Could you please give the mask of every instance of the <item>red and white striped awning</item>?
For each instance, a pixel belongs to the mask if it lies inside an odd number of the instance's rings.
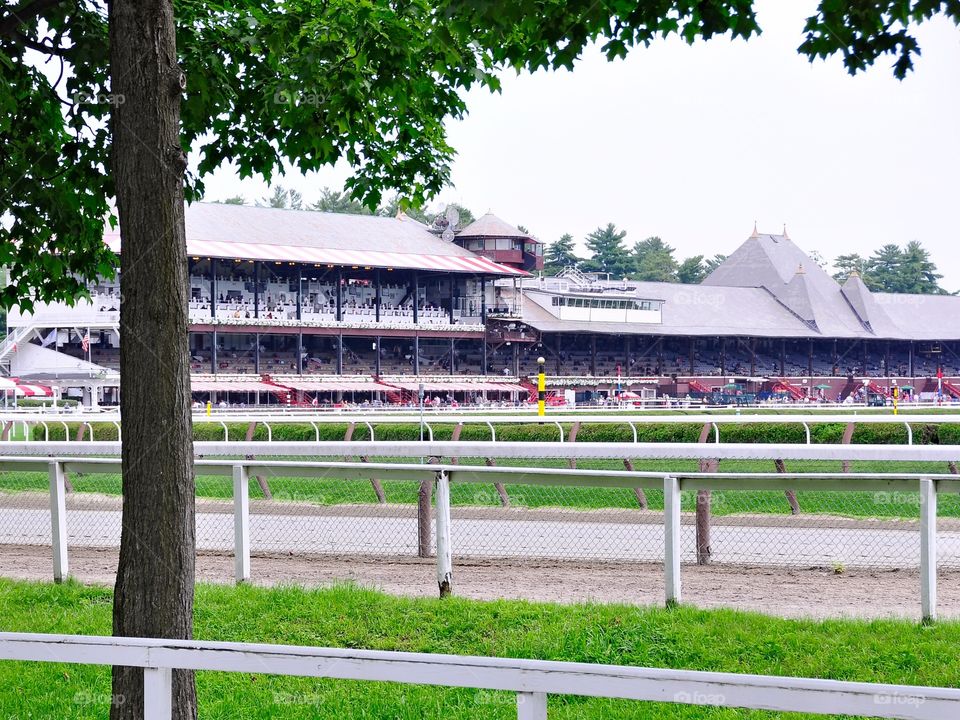
[[[259,378],[248,380],[201,378],[191,378],[191,392],[282,392],[287,389],[262,382]]]
[[[17,383],[16,388],[16,395],[22,397],[53,397],[54,395],[53,388],[41,385],[25,383]]]
[[[514,383],[490,382],[482,382],[430,381],[418,382],[399,381],[390,383],[398,388],[414,392],[418,391],[422,383],[425,392],[441,392],[445,391],[458,392],[491,391],[502,392],[526,392],[526,388]]]
[[[222,242],[187,239],[187,252],[190,256],[282,262],[292,262],[361,268],[389,268],[468,273],[507,276],[529,276],[527,272],[499,264],[479,255],[461,256],[353,250],[342,250],[268,243]],[[119,235],[108,234],[105,241],[113,251],[120,253]]]
[[[335,378],[330,380],[296,379],[275,378],[274,382],[283,389],[288,389],[306,392],[388,392],[394,389],[386,385],[370,381],[360,381],[340,380]]]

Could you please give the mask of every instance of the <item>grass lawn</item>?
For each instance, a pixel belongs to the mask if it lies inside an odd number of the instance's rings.
[[[918,515],[917,495],[903,492],[892,493],[800,491],[798,498],[803,513],[824,513],[852,517],[917,519]],[[537,508],[552,507],[584,509],[637,508],[633,491],[626,489],[532,486],[519,483],[507,487],[512,506]],[[274,500],[313,503],[323,505],[376,503],[376,497],[369,482],[331,478],[320,479],[267,477]],[[748,513],[788,514],[791,510],[783,493],[768,491],[725,491],[713,493],[713,512],[717,515]],[[460,484],[452,486],[451,497],[454,506],[491,506],[499,504],[499,497],[491,485]],[[852,463],[852,472],[945,473],[947,468],[941,463],[893,463],[859,461]],[[0,476],[0,492],[16,493],[25,490],[47,492],[49,480],[45,473],[2,472]],[[72,475],[70,479],[76,491],[119,495],[120,475]],[[232,497],[232,479],[200,476],[197,482],[198,497],[226,499]],[[649,460],[635,462],[634,470],[695,472],[698,463],[692,460]],[[388,502],[410,504],[417,502],[417,484],[409,482],[383,482]],[[720,466],[722,472],[774,472],[772,461],[723,461]],[[795,472],[840,472],[840,463],[835,461],[796,461],[787,464],[788,470]],[[960,517],[960,496],[941,497],[939,512],[940,517]],[[583,469],[624,470],[622,462],[611,460],[583,460],[577,466]],[[512,467],[568,467],[564,460],[509,460]],[[662,492],[649,489],[646,493],[651,509],[662,509]],[[684,510],[693,511],[695,502],[694,493],[683,493]],[[251,480],[250,495],[253,499],[264,497],[256,480]],[[462,458],[460,464],[484,464],[481,458]],[[370,458],[374,461],[411,462],[400,458]],[[328,460],[343,461],[339,456]]]
[[[434,600],[398,598],[348,586],[317,590],[200,585],[197,590],[195,636],[202,639],[516,657],[954,687],[960,685],[960,624],[945,622],[929,628],[903,621],[802,621],[778,619],[752,613],[598,605],[563,606],[515,601],[482,602],[460,599]],[[202,673],[197,676],[201,718],[516,718],[513,695],[495,692],[220,673]],[[0,661],[0,718],[105,718],[110,689],[109,669],[102,667]],[[0,580],[0,630],[79,634],[109,634],[111,623],[111,590],[68,583],[60,586]],[[551,718],[777,718],[783,714],[551,696]]]

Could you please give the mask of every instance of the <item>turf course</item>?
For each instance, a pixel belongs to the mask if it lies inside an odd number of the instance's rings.
[[[501,656],[956,687],[960,682],[960,624],[945,622],[928,628],[903,621],[794,621],[735,611],[704,611],[683,607],[671,610],[610,605],[563,606],[515,601],[419,600],[398,598],[348,586],[309,591],[293,588],[220,587],[200,585],[197,594],[195,635],[202,639]],[[201,718],[516,718],[513,695],[505,693],[221,673],[202,673],[197,677]],[[0,662],[0,718],[105,718],[110,695],[109,668],[33,663]],[[0,628],[6,631],[109,635],[111,624],[111,590],[68,583],[60,586],[0,580]],[[549,710],[553,718],[640,718],[769,719],[787,715],[595,699],[551,697]]]

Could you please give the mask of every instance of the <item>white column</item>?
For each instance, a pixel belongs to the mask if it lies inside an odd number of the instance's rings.
[[[929,478],[921,478],[920,483],[920,567],[922,618],[924,623],[930,623],[936,619],[937,609],[937,499],[935,482]]]
[[[249,491],[248,472],[245,465],[233,465],[234,532],[235,536],[235,578],[238,583],[250,580],[250,538],[249,515]]]
[[[677,478],[668,476],[664,478],[664,514],[665,556],[664,560],[665,572],[665,597],[667,606],[678,604],[681,600],[680,554],[681,502],[680,486]]]
[[[546,720],[547,716],[547,694],[540,692],[517,692],[517,714],[518,720]]]
[[[63,466],[60,462],[49,462],[50,510],[54,581],[58,583],[68,578],[68,555],[65,498],[65,480]]]
[[[172,672],[170,668],[144,668],[143,674],[144,682],[144,720],[172,720]]]
[[[452,559],[451,536],[450,497],[449,479],[445,471],[437,472],[435,491],[436,513],[436,541],[437,575],[438,584],[441,598],[450,595],[452,591]]]

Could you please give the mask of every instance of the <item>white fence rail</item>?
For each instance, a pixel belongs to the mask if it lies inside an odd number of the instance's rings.
[[[374,440],[377,425],[422,424],[426,438],[432,439],[434,426],[480,425],[488,428],[491,440],[496,441],[496,426],[526,424],[546,424],[556,428],[559,442],[569,441],[572,427],[587,424],[615,425],[631,429],[635,443],[638,439],[638,426],[650,424],[668,424],[711,425],[715,442],[721,442],[721,425],[773,424],[800,425],[805,429],[806,444],[812,443],[811,426],[826,424],[846,424],[897,425],[906,428],[907,444],[913,444],[913,425],[960,423],[960,414],[911,414],[907,415],[840,413],[796,413],[719,415],[715,414],[626,415],[620,414],[553,414],[543,419],[516,409],[509,415],[488,414],[432,413],[422,417],[411,414],[303,414],[226,413],[209,416],[199,413],[192,418],[195,425],[214,425],[222,428],[225,441],[229,439],[229,425],[245,424],[252,430],[261,425],[266,429],[269,441],[273,440],[273,427],[285,425],[311,425],[319,441],[321,425],[339,425],[366,426]],[[51,428],[64,430],[67,441],[76,441],[77,431],[71,440],[69,425],[83,426],[83,442],[95,440],[94,423],[114,425],[121,432],[119,413],[85,413],[54,415],[39,413],[0,413],[0,427],[18,427],[28,441],[31,437],[30,428],[43,428],[43,442],[49,441]],[[0,444],[5,445],[12,434],[7,430],[0,439]]]
[[[546,720],[549,695],[573,695],[704,706],[912,720],[941,720],[960,716],[960,693],[959,689],[798,678],[535,660],[221,642],[8,633],[0,633],[0,660],[70,663],[92,665],[116,665],[143,668],[145,720],[169,720],[172,716],[172,670],[216,671],[386,682],[516,692],[518,720]]]
[[[451,549],[457,526],[451,523],[450,484],[509,484],[620,488],[662,489],[664,493],[663,534],[664,539],[665,601],[669,604],[681,602],[680,541],[681,516],[680,497],[681,490],[823,490],[849,492],[919,493],[920,590],[922,620],[934,621],[937,610],[937,494],[960,493],[960,478],[953,475],[853,473],[675,473],[515,467],[493,467],[439,464],[324,462],[202,459],[194,462],[197,475],[225,476],[233,479],[233,545],[237,582],[250,579],[250,526],[249,477],[261,475],[313,478],[333,477],[368,481],[372,478],[415,481],[428,488],[432,484],[435,497],[437,578],[441,595],[452,592],[454,578]],[[68,576],[67,527],[65,473],[120,473],[121,465],[119,458],[0,458],[0,469],[50,473],[50,515],[54,579],[61,580]],[[471,443],[447,443],[443,452],[435,452],[437,443],[414,444],[418,455],[467,456],[478,453]],[[751,446],[752,456],[777,457],[790,447],[825,454],[831,446],[761,446]],[[841,449],[876,458],[888,457],[894,447],[847,446]],[[429,503],[426,515],[419,514],[421,542],[430,542]],[[334,443],[339,455],[357,455],[360,443]],[[371,443],[390,447],[375,454],[398,454],[397,443]],[[500,444],[494,455],[518,457]],[[702,456],[703,445],[689,447],[690,457]],[[661,446],[657,450],[677,453],[674,448]],[[610,457],[614,449],[609,447],[600,457]],[[901,445],[900,450],[917,451]],[[636,446],[626,446],[635,453]]]

